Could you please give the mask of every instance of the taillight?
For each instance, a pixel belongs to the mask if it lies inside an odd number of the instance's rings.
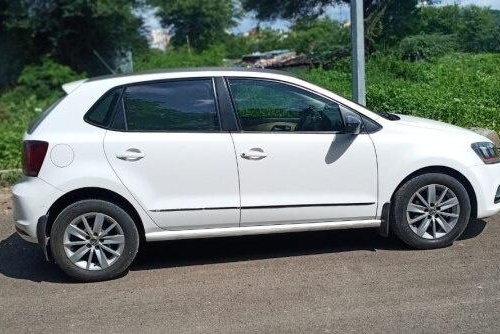
[[[23,142],[23,173],[27,176],[31,176],[36,177],[40,170],[47,152],[48,147],[48,143],[44,141],[28,140]]]

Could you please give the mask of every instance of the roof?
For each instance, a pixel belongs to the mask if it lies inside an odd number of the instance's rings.
[[[294,77],[296,76],[289,72],[283,71],[256,68],[234,67],[197,67],[193,68],[181,68],[159,69],[138,72],[130,73],[113,74],[109,75],[95,77],[87,79],[86,82],[89,82],[103,80],[116,78],[120,78],[136,76],[151,74],[174,73],[197,72],[232,72],[239,71],[249,73],[267,73],[283,75]]]

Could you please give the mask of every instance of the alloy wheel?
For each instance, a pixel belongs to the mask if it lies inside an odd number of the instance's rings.
[[[63,238],[64,250],[69,260],[74,264],[80,268],[88,270],[102,270],[107,268],[118,260],[123,253],[125,245],[125,239],[123,230],[119,223],[106,214],[93,212],[80,215],[76,218],[66,227]]]
[[[408,223],[413,232],[419,236],[426,239],[437,239],[442,237],[449,233],[455,226],[460,216],[460,204],[458,198],[453,191],[444,185],[434,184],[430,184],[421,188],[413,194],[407,206],[406,214]]]

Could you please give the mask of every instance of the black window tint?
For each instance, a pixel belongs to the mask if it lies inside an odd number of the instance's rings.
[[[344,125],[339,106],[335,103],[327,99],[294,86],[272,81],[249,79],[229,79],[229,85],[241,127],[245,131],[278,132],[276,131],[299,132],[343,131]]]
[[[175,81],[150,84],[135,85],[127,88],[124,95],[127,129],[133,131],[219,131],[219,124],[215,104],[212,80],[208,79],[197,80]]]
[[[121,88],[116,88],[108,93],[93,106],[86,116],[86,120],[91,123],[96,125],[103,126],[107,126],[112,115],[117,101],[118,101],[121,92]]]

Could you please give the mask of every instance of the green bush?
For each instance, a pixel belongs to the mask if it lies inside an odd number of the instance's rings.
[[[44,58],[41,64],[26,66],[21,73],[18,79],[18,85],[25,88],[32,94],[40,98],[45,98],[54,94],[54,91],[60,91],[62,84],[84,78],[85,74],[77,74],[69,67],[55,62],[49,58]]]
[[[174,50],[170,50],[164,51],[152,49],[145,53],[137,56],[134,64],[135,70],[140,71],[153,69],[189,67],[212,66],[218,66],[222,65],[225,54],[225,50],[223,46],[217,45],[203,51],[197,52],[183,48],[178,48]]]
[[[500,85],[500,54],[483,54],[475,55],[455,53],[437,59],[433,62],[413,63],[396,60],[390,57],[377,57],[369,60],[367,64],[367,106],[374,111],[383,111],[414,115],[443,121],[464,127],[481,127],[493,129],[500,132],[500,95],[497,90]],[[341,66],[336,69],[326,71],[319,69],[300,73],[304,78],[349,98],[351,89],[350,72],[348,66]],[[393,71],[399,61],[401,68],[406,68],[404,73]]]
[[[427,60],[437,56],[440,56],[457,50],[456,36],[452,35],[444,35],[423,34],[419,35],[409,36],[400,41],[398,50],[400,58],[404,60],[414,61]]]
[[[456,35],[459,47],[459,50],[467,52],[500,52],[500,12],[486,7],[449,5],[451,6],[422,6],[419,10],[412,30],[414,34],[431,34]]]
[[[413,62],[403,61],[394,55],[375,54],[367,61],[367,104],[372,110],[393,112],[413,115],[440,120],[464,127],[484,127],[500,131],[500,95],[497,90],[500,85],[500,54],[473,54],[455,53],[436,58],[431,62]],[[42,97],[34,95],[30,85],[25,84],[3,93],[0,97],[0,169],[20,168],[21,138],[30,120],[38,114],[37,110],[43,109],[62,93],[58,90],[53,90],[49,96]],[[350,98],[351,90],[351,74],[349,58],[337,62],[327,70],[320,68],[308,70],[293,70],[305,79]],[[190,66],[201,65],[210,65],[209,53],[191,55],[192,59],[184,60],[179,54],[160,53],[151,58],[152,64],[143,63],[143,69],[156,67],[181,66],[181,62],[188,61]],[[188,51],[180,53],[188,58]],[[213,50],[211,55],[221,55]]]
[[[79,79],[83,76],[72,71],[69,67],[58,64],[46,57],[41,64],[28,66],[23,70],[18,80],[18,86],[6,92],[0,96],[0,170],[20,167],[21,162],[20,157],[22,136],[31,120],[37,116],[41,111],[56,99],[63,95],[61,84]]]
[[[463,50],[467,52],[500,52],[500,15],[495,15],[492,10],[474,6],[470,6],[463,9],[461,20],[463,23],[458,30],[458,37]]]
[[[332,62],[349,55],[349,29],[338,22],[326,18],[322,19],[300,21],[293,26],[287,40],[290,47],[300,53],[306,54],[317,63],[321,64],[323,67],[330,66]]]

